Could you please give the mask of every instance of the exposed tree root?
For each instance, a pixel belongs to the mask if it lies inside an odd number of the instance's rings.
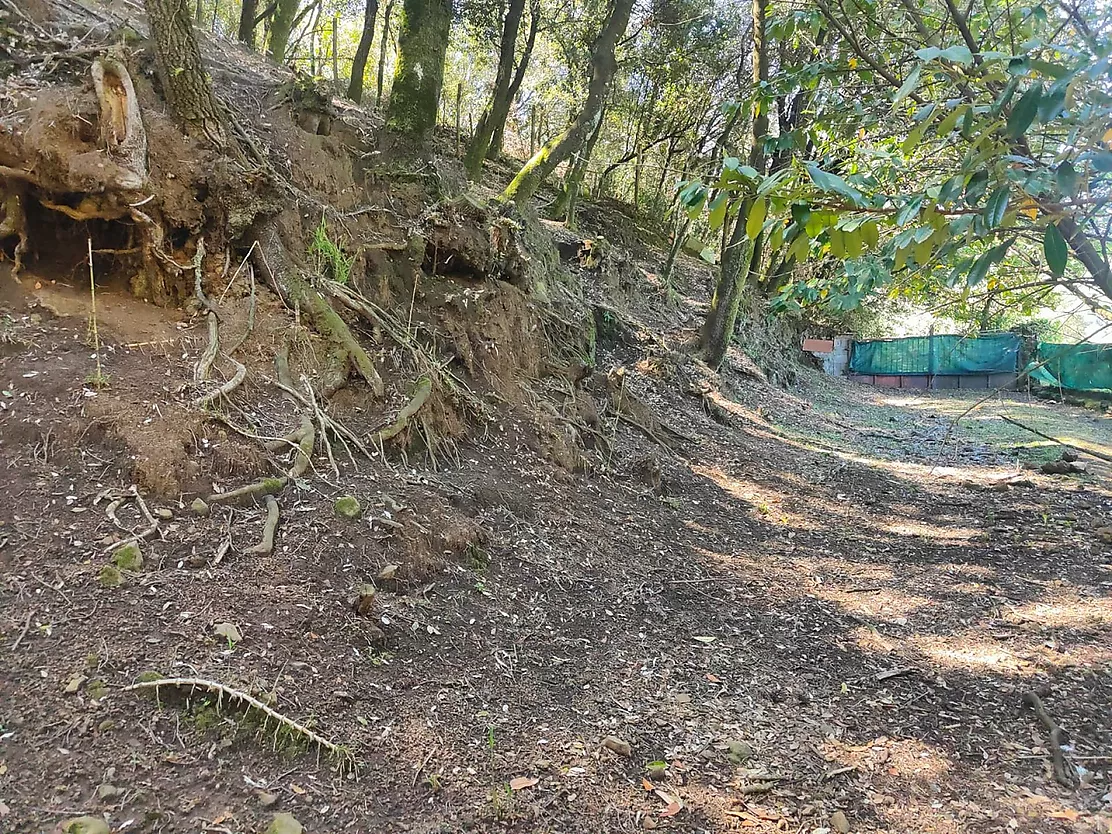
[[[414,417],[429,398],[432,390],[432,379],[423,376],[418,382],[412,397],[399,413],[394,422],[377,432],[374,437],[379,442],[392,438],[408,427],[410,419]]]
[[[289,732],[302,737],[315,746],[333,756],[341,766],[354,768],[355,762],[354,757],[350,750],[325,738],[310,728],[278,712],[260,700],[246,693],[215,681],[201,678],[160,678],[155,680],[143,681],[124,687],[122,691],[155,690],[156,696],[162,687],[195,690],[199,689],[214,693],[217,697],[217,710],[221,709],[225,698],[257,710],[265,716],[267,721],[272,721]]]
[[[300,426],[293,434],[291,439],[296,443],[296,451],[294,463],[289,473],[289,479],[295,480],[303,476],[310,464],[313,450],[315,445],[316,433],[311,416],[303,415]]]
[[[276,225],[271,221],[262,224],[256,229],[252,243],[255,265],[291,304],[304,313],[318,333],[330,342],[329,369],[325,374],[323,388],[326,398],[345,384],[351,365],[365,379],[377,398],[384,394],[384,385],[370,357],[345,322],[327,301],[302,277],[283,244]]]
[[[209,337],[208,345],[196,364],[194,377],[197,382],[203,382],[207,380],[219,351],[219,323],[215,312],[210,311],[207,316]]]
[[[244,553],[263,555],[271,553],[274,546],[275,536],[280,516],[278,501],[271,495],[266,495],[266,508],[267,514],[262,538],[259,544],[247,549]]]
[[[1068,735],[1064,729],[1054,721],[1047,711],[1039,695],[1034,691],[1028,691],[1023,696],[1023,703],[1030,708],[1049,733],[1049,739],[1048,746],[1052,762],[1052,769],[1055,780],[1063,786],[1072,789],[1077,788],[1077,780],[1073,770],[1065,761],[1062,745],[1068,741]]]
[[[226,397],[242,384],[246,376],[247,370],[245,366],[229,356],[228,360],[236,366],[236,370],[232,378],[215,390],[194,400],[193,405],[198,408],[205,408],[222,397]]]
[[[289,479],[285,476],[264,478],[258,481],[227,492],[213,494],[204,499],[207,504],[225,504],[234,503],[242,499],[262,495],[270,495],[280,492],[287,484]]]

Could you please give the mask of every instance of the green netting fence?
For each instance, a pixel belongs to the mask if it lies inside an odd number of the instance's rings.
[[[1112,345],[1083,343],[1071,344],[1040,342],[1038,346],[1038,358],[1031,366],[1031,377],[1043,384],[1080,391],[1112,392]],[[1043,362],[1047,363],[1039,367],[1034,367]]]
[[[1016,371],[1022,339],[1015,333],[1001,333],[971,337],[952,335],[939,335],[854,342],[850,363],[850,373],[870,375],[961,375],[1007,373]]]

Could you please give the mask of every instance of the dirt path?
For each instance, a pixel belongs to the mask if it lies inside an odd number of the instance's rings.
[[[211,563],[225,530],[222,517],[194,518],[178,500],[149,501],[174,516],[146,547],[146,567],[117,589],[98,583],[114,528],[97,497],[106,488],[126,489],[132,462],[88,406],[102,396],[80,384],[91,369],[82,321],[14,311],[0,353],[0,459],[7,497],[0,509],[0,831],[46,831],[78,813],[108,814],[113,831],[262,831],[276,809],[291,812],[312,831],[731,831],[1037,832],[1108,831],[1112,724],[1112,546],[1100,541],[1112,501],[1102,474],[1054,478],[1018,469],[1016,460],[1048,454],[1031,441],[975,422],[955,432],[941,461],[937,445],[960,398],[913,401],[809,377],[791,394],[731,376],[715,420],[677,384],[631,369],[626,383],[690,440],[683,457],[667,455],[625,424],[616,429],[616,475],[571,475],[537,455],[526,417],[506,412],[461,451],[460,465],[432,473],[416,463],[345,467],[333,486],[315,481],[284,503],[279,547],[268,557],[242,553],[257,538],[261,510],[238,515],[227,560]],[[145,671],[218,680],[257,695],[352,750],[360,766],[354,776],[202,697],[150,699],[121,689]],[[156,428],[183,375],[175,352],[114,346],[110,392]],[[406,558],[405,537],[389,523],[429,528],[428,573],[381,582],[376,612],[388,643],[350,605],[352,588]],[[1077,791],[1053,783],[1045,731],[1020,701],[1035,688],[1073,740],[1071,761],[1085,770]],[[205,433],[188,452],[214,465],[235,439]],[[359,496],[368,511],[358,523],[335,518],[330,503],[340,492]],[[1100,440],[1109,430],[1087,412],[1047,410]],[[480,530],[462,549],[453,545],[454,527]],[[241,640],[215,634],[214,626],[231,623]]]

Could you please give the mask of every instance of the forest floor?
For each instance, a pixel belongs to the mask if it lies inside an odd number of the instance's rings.
[[[666,452],[624,421],[603,429],[613,437],[612,468],[572,474],[539,454],[520,410],[504,408],[435,471],[421,458],[343,465],[339,478],[309,479],[284,507],[278,547],[266,557],[242,552],[257,539],[259,511],[192,516],[188,498],[147,498],[166,519],[145,546],[145,565],[117,588],[99,584],[107,548],[120,534],[105,511],[105,491],[129,489],[135,448],[150,447],[148,468],[168,465],[162,445],[235,473],[236,439],[190,421],[193,442],[174,448],[166,419],[178,413],[204,329],[106,288],[98,305],[109,387],[95,390],[82,289],[25,275],[20,289],[3,273],[0,416],[0,659],[0,831],[45,832],[76,814],[105,815],[114,831],[261,832],[276,811],[290,811],[310,831],[718,831],[1051,832],[1108,830],[1112,739],[1112,548],[1106,531],[1112,499],[1103,462],[1081,475],[1048,476],[1021,467],[1059,450],[995,417],[1002,411],[1044,429],[1112,447],[1107,417],[1014,395],[992,400],[953,428],[952,418],[976,401],[977,392],[914,396],[831,380],[806,369],[787,392],[728,368],[709,401],[686,394],[634,345],[600,345],[599,366],[625,365],[627,385],[685,440],[678,455]],[[354,773],[204,698],[123,691],[144,672],[209,679],[268,697],[275,709],[347,747],[358,765]],[[350,605],[352,588],[406,557],[397,527],[423,524],[463,529],[469,543],[408,582],[381,579],[377,602],[386,647]],[[1045,731],[1021,699],[1035,688],[1073,741],[1069,756],[1084,778],[1076,791],[1054,783]],[[367,511],[359,522],[336,518],[331,500],[344,493],[359,497]],[[124,528],[147,525],[132,504],[117,514]],[[212,556],[228,533],[235,544],[218,565]]]

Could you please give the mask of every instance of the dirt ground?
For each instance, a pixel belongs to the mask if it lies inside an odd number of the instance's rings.
[[[622,419],[599,427],[607,439],[587,471],[568,471],[543,452],[534,411],[504,405],[460,441],[458,461],[388,455],[307,478],[283,498],[277,548],[265,557],[244,552],[259,539],[262,509],[190,513],[193,493],[161,496],[141,485],[159,531],[142,544],[146,563],[115,588],[102,585],[109,545],[148,526],[133,500],[118,506],[116,526],[105,509],[139,480],[232,487],[260,465],[255,445],[188,411],[190,374],[204,330],[120,294],[105,298],[101,323],[106,389],[89,385],[95,366],[79,291],[25,279],[22,291],[6,290],[0,328],[0,457],[5,487],[0,522],[0,831],[47,832],[75,815],[103,815],[114,832],[262,832],[276,811],[290,811],[310,832],[635,831],[1067,832],[1109,830],[1112,733],[1112,546],[1101,538],[1112,504],[1105,465],[1090,458],[1087,474],[1051,477],[1023,467],[1060,450],[996,418],[1002,412],[1093,445],[1112,444],[1107,417],[1015,396],[991,402],[951,429],[974,393],[911,397],[831,380],[805,369],[788,392],[729,369],[709,388],[663,361],[656,341],[600,340],[598,367],[625,366],[625,387],[652,408],[676,453]],[[213,680],[252,694],[346,749],[341,762],[200,691],[126,691],[143,673]],[[1082,779],[1074,790],[1054,783],[1047,733],[1021,699],[1035,689],[1069,737],[1068,759]],[[331,504],[338,495],[357,496],[365,510],[358,521],[337,517]],[[379,585],[370,617],[352,609],[360,585]],[[261,388],[239,407],[255,415],[277,406]],[[684,339],[683,315],[665,341]],[[170,482],[155,476],[188,460]]]

